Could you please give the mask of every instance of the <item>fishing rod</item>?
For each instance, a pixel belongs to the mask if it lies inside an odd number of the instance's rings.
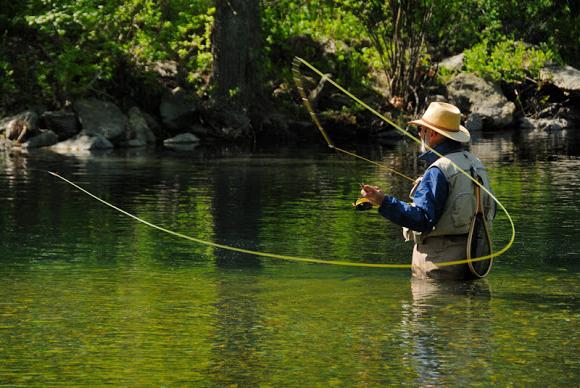
[[[361,100],[311,64],[302,58],[296,56],[293,61],[292,71],[296,85],[304,105],[318,129],[322,134],[329,147],[337,151],[356,158],[361,159],[388,170],[395,172],[408,180],[413,181],[413,179],[400,173],[389,167],[379,163],[369,160],[354,153],[346,151],[334,146],[330,137],[322,126],[304,90],[300,68],[303,65],[312,71],[365,109],[369,111],[380,119],[394,127],[398,131],[418,144],[422,144],[421,140],[402,128],[397,124]],[[492,192],[485,187],[481,182],[465,170],[449,159],[450,164],[457,168],[466,177],[471,180],[477,189],[477,198],[479,202],[480,196],[479,192],[482,190],[489,195],[505,214],[509,221],[511,229],[511,237],[507,244],[498,251],[494,252],[490,249],[490,253],[477,257],[472,257],[471,252],[469,252],[467,259],[442,263],[437,264],[441,266],[467,263],[472,269],[472,263],[486,260],[490,260],[503,254],[510,248],[515,240],[515,225],[508,211]],[[425,143],[425,148],[441,158],[446,157]],[[479,228],[487,233],[487,226],[485,225]],[[479,208],[475,218],[479,220]],[[474,232],[470,231],[470,238]],[[486,237],[489,239],[489,233]]]

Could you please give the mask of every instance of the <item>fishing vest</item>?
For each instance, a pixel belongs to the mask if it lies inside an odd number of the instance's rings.
[[[403,227],[403,234],[406,240],[413,240],[417,243],[422,243],[426,238],[435,236],[458,235],[467,234],[476,209],[476,202],[473,182],[464,175],[455,165],[470,174],[474,173],[482,179],[484,187],[491,192],[487,172],[480,160],[467,151],[461,151],[448,154],[434,162],[428,168],[437,167],[442,171],[448,183],[448,197],[439,220],[430,232],[416,232]],[[482,190],[482,198],[487,224],[491,228],[495,210],[495,204],[491,196]],[[421,179],[420,177],[416,182],[410,194],[412,196]]]

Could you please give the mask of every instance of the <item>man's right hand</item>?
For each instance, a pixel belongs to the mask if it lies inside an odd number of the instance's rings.
[[[382,203],[384,199],[385,195],[379,187],[367,185],[363,185],[361,191],[361,195],[366,198],[374,205],[380,206]]]

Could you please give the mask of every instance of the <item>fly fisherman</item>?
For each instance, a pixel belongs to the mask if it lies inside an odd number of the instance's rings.
[[[454,279],[469,279],[475,277],[467,264],[449,265],[438,265],[447,262],[466,259],[467,255],[468,235],[477,206],[475,184],[456,167],[450,161],[477,179],[481,179],[485,188],[491,191],[487,174],[485,168],[479,159],[464,149],[464,143],[468,143],[470,139],[469,131],[460,124],[461,113],[457,107],[448,103],[432,102],[421,118],[408,123],[418,127],[421,140],[421,153],[418,158],[425,162],[428,166],[423,176],[416,180],[410,194],[413,203],[408,203],[383,193],[379,187],[364,185],[360,193],[374,205],[379,206],[378,212],[386,218],[403,227],[403,234],[406,241],[415,240],[412,261],[412,273],[415,278]],[[482,190],[481,195],[485,219],[490,228],[495,212],[495,206],[492,198]],[[431,150],[427,150],[427,146],[445,157],[441,158]]]

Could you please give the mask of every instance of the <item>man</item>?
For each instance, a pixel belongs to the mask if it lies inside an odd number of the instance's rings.
[[[466,259],[468,234],[476,209],[475,184],[455,166],[482,180],[484,186],[491,191],[486,171],[481,161],[464,149],[463,144],[469,142],[470,138],[469,130],[460,125],[461,112],[454,105],[438,102],[432,102],[422,117],[409,123],[418,127],[422,145],[422,153],[419,158],[427,163],[428,167],[423,176],[416,181],[410,195],[413,202],[409,204],[387,195],[375,186],[364,185],[360,193],[374,205],[379,206],[379,213],[391,221],[403,227],[403,233],[407,241],[413,239],[415,243],[412,261],[412,273],[415,278],[456,279],[468,279],[474,277],[467,264],[453,265],[437,265],[446,262]],[[487,223],[490,228],[495,211],[493,199],[482,190],[482,200]],[[441,158],[431,150],[426,150],[427,146],[445,157]]]

